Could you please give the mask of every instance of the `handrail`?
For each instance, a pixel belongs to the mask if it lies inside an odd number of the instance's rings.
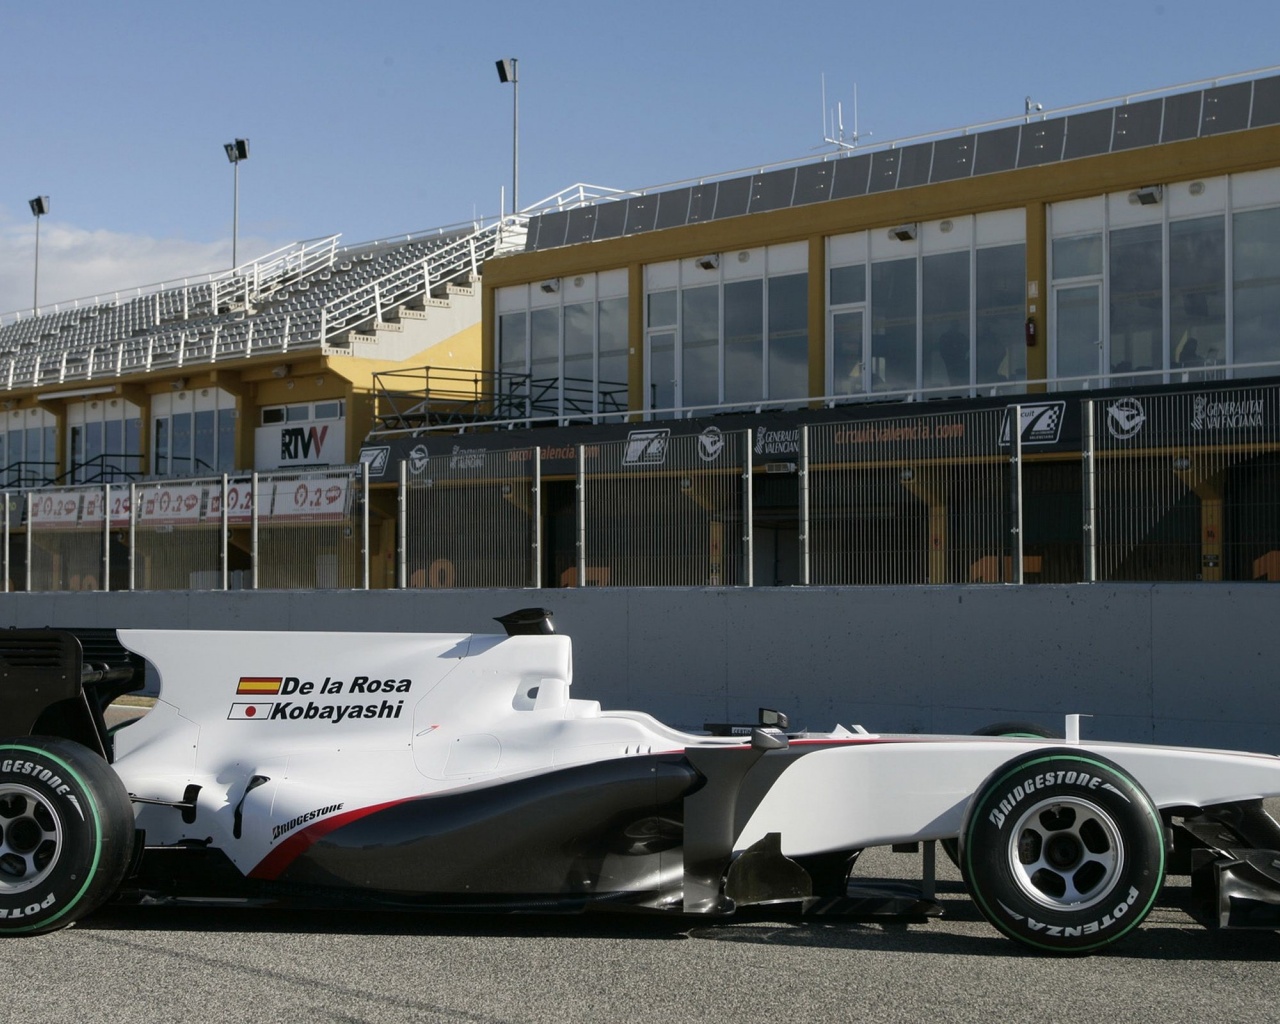
[[[536,414],[543,411],[530,403],[521,415],[466,422],[463,430],[483,430],[568,424],[569,420],[589,419],[594,425],[623,415],[660,421],[686,419],[730,413],[755,413],[820,405],[828,409],[849,405],[885,403],[914,403],[940,398],[976,398],[1009,395],[1010,404],[1052,401],[1057,393],[1131,386],[1196,383],[1234,380],[1241,388],[1258,384],[1257,376],[1227,377],[1228,372],[1261,370],[1280,373],[1280,361],[1225,364],[1212,364],[1185,368],[1121,372],[1069,377],[980,381],[975,383],[854,393],[831,393],[820,396],[714,403],[693,406],[552,413]],[[369,437],[384,437],[436,432],[460,432],[456,424],[424,424],[410,427],[371,429]],[[1045,391],[1033,392],[1029,388],[1043,386]]]
[[[382,319],[384,311],[415,294],[429,294],[431,289],[454,280],[468,273],[477,274],[482,263],[497,251],[507,219],[504,218],[451,241],[429,253],[421,260],[396,269],[326,304],[321,311],[321,342],[326,344],[330,335]]]
[[[0,327],[20,321],[74,310],[116,306],[146,296],[218,283],[227,280],[264,277],[263,270],[289,265],[291,256],[296,252],[303,261],[307,254],[328,250],[335,251],[340,233],[313,239],[290,243],[251,262],[234,268],[108,292],[0,314]]]

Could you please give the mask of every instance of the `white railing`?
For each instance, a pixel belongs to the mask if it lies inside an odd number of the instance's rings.
[[[336,235],[288,244],[252,262],[232,269],[138,286],[6,313],[0,313],[0,327],[23,320],[76,310],[91,310],[97,307],[115,307],[145,296],[157,296],[166,292],[187,292],[198,287],[209,287],[226,295],[229,286],[233,292],[243,291],[246,281],[256,292],[290,272],[308,273],[327,263],[331,265],[340,235]]]
[[[510,229],[509,219],[500,219],[463,237],[454,239],[427,254],[425,258],[392,271],[325,305],[322,310],[320,337],[325,344],[332,335],[371,322],[382,321],[385,311],[416,295],[428,295],[432,289],[469,274],[478,274],[482,263],[496,252],[505,229]]]

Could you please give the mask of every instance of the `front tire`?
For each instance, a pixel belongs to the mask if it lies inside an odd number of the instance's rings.
[[[0,935],[38,934],[64,927],[96,908],[118,888],[131,857],[134,837],[134,819],[130,799],[120,779],[101,757],[79,744],[64,739],[35,737],[0,741]]]
[[[1146,917],[1163,882],[1165,867],[1164,833],[1160,815],[1141,786],[1107,758],[1077,750],[1052,748],[1032,751],[1005,764],[983,783],[970,804],[961,833],[960,866],[968,889],[984,916],[1002,933],[1030,947],[1056,953],[1083,953],[1100,949],[1129,933]]]

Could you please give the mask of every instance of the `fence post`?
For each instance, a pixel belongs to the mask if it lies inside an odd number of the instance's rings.
[[[26,513],[25,517],[26,523],[26,558],[25,591],[32,592],[33,566],[33,527],[32,529],[34,492],[29,490],[26,493]]]
[[[133,592],[136,588],[137,549],[136,542],[136,525],[138,512],[137,489],[136,483],[131,482],[129,486],[129,550],[130,554],[129,565],[129,590]]]
[[[577,447],[576,492],[576,555],[577,587],[586,587],[586,502],[585,479],[585,446],[580,443]]]
[[[1011,510],[1011,566],[1012,584],[1024,584],[1022,514],[1023,510],[1022,493],[1022,469],[1021,465],[1022,445],[1022,428],[1021,405],[1013,405],[1010,410],[1010,488]]]
[[[1085,582],[1097,582],[1097,521],[1095,403],[1091,400],[1083,400],[1082,405],[1082,428],[1083,438],[1082,463],[1082,492],[1084,507],[1083,535],[1084,575]]]
[[[224,592],[229,590],[229,510],[228,506],[229,492],[229,482],[227,473],[223,473],[221,479],[221,552],[222,574],[222,588]]]
[[[743,507],[743,515],[742,556],[744,561],[742,575],[743,585],[749,588],[754,587],[753,526],[754,513],[753,500],[752,432],[749,428],[742,431],[743,445],[742,457]]]
[[[363,589],[367,591],[370,589],[370,519],[369,505],[370,497],[370,487],[369,464],[366,460],[360,463],[361,470],[362,507],[362,523]]]
[[[3,492],[4,506],[3,518],[4,522],[3,530],[4,536],[3,555],[4,592],[11,592],[10,540],[11,536],[10,525],[10,492]]]
[[[259,477],[257,471],[253,471],[251,478],[251,547],[250,551],[251,559],[251,589],[257,590],[259,582]]]
[[[533,587],[540,590],[542,586],[542,549],[541,545],[542,525],[541,500],[541,445],[535,445],[533,456],[533,475],[531,501],[533,510],[532,525],[533,532],[531,549]]]
[[[401,458],[398,469],[397,514],[397,571],[396,584],[398,589],[405,589],[408,583],[407,576],[407,518],[408,514],[407,461]]]
[[[101,591],[110,592],[110,539],[111,535],[110,496],[111,487],[110,483],[103,483],[104,508],[103,547],[102,582]]]
[[[810,530],[809,455],[809,425],[801,425],[798,473],[799,505],[799,537],[800,585],[805,586],[810,585]]]

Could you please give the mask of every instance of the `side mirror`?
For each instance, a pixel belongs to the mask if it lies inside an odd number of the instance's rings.
[[[774,709],[760,708],[758,718],[759,725],[782,730],[786,730],[789,725],[789,717],[784,713]]]

